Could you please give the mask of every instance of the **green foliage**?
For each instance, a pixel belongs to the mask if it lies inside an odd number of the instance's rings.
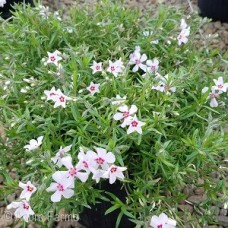
[[[105,197],[102,191],[94,188],[95,182],[90,178],[86,183],[76,182],[75,195],[56,204],[50,203],[50,194],[45,191],[52,181],[50,176],[58,169],[49,159],[55,155],[60,146],[72,145],[71,155],[76,163],[80,145],[90,150],[97,146],[107,149],[115,154],[118,165],[128,167],[124,184],[128,194],[126,202],[122,202],[111,194],[113,206],[105,213],[110,213],[120,207],[121,211],[117,220],[117,225],[124,213],[137,224],[144,226],[153,214],[169,210],[181,224],[176,206],[178,202],[187,198],[180,190],[188,184],[198,184],[199,179],[204,180],[203,186],[209,197],[207,205],[218,198],[216,193],[225,191],[225,184],[214,180],[210,175],[212,171],[220,172],[220,162],[227,153],[227,134],[223,131],[226,115],[227,101],[224,96],[225,106],[211,109],[206,95],[201,92],[202,88],[213,86],[213,79],[226,76],[227,70],[221,56],[215,56],[205,51],[201,52],[194,47],[194,36],[202,22],[194,15],[187,21],[191,28],[190,40],[186,45],[178,46],[175,39],[180,31],[179,25],[182,17],[182,12],[161,7],[157,17],[142,16],[138,11],[124,8],[121,4],[101,2],[91,9],[79,6],[72,8],[70,14],[61,22],[52,12],[47,19],[40,17],[38,9],[19,7],[11,21],[0,21],[0,79],[3,86],[0,90],[0,113],[1,121],[5,128],[6,140],[2,140],[0,147],[0,174],[4,176],[4,187],[0,194],[4,197],[18,189],[17,183],[6,172],[15,167],[20,181],[30,180],[39,188],[31,200],[32,209],[38,214],[46,214],[46,211],[55,211],[64,208],[77,214],[83,209]],[[161,93],[151,89],[154,82],[151,77],[144,78],[138,73],[133,73],[128,63],[130,54],[134,51],[135,46],[140,46],[142,53],[146,53],[149,59],[158,58],[160,62],[160,75],[170,74],[177,91],[171,94]],[[127,96],[127,105],[135,104],[138,108],[138,116],[145,124],[142,135],[135,133],[128,135],[113,118],[118,108],[111,105],[111,99],[117,95]],[[116,60],[121,58],[126,67],[123,75],[116,78],[106,73],[92,75],[91,67],[93,59],[107,66],[109,60]],[[49,90],[54,86],[62,90],[67,95],[77,100],[68,102],[66,108],[53,108],[53,103],[44,101],[44,90]],[[66,55],[62,62],[63,70],[59,73],[54,65],[44,65],[42,59],[55,49]],[[30,139],[44,135],[42,147],[35,151],[28,152],[23,148]],[[91,81],[101,84],[99,93],[91,97],[86,89]],[[149,37],[143,36],[143,31],[153,31]],[[159,45],[152,45],[149,41],[159,39]],[[9,87],[2,89],[6,81],[10,81]],[[26,94],[20,91],[30,85]],[[23,80],[33,77],[31,84]],[[160,112],[160,116],[154,116],[153,111]],[[73,29],[71,34],[67,29]],[[171,44],[166,44],[169,39]]]

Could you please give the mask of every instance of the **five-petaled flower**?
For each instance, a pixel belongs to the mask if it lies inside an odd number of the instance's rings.
[[[161,213],[159,216],[153,215],[150,222],[150,226],[154,228],[175,228],[176,226],[176,221],[172,219],[168,218],[168,217],[165,213]]]
[[[58,95],[58,91],[56,91],[55,87],[52,87],[51,90],[45,90],[44,92],[47,97],[46,100],[48,101],[49,100],[53,100],[54,97]]]
[[[51,192],[55,192],[51,197],[51,201],[54,202],[60,202],[62,196],[67,199],[73,196],[74,195],[74,191],[72,188],[74,187],[71,179],[67,178],[66,175],[58,171],[52,175],[52,177],[56,183],[51,183],[51,184],[46,190],[46,191]]]
[[[136,115],[132,118],[129,118],[127,119],[125,124],[129,126],[127,132],[127,134],[131,134],[131,133],[136,131],[137,132],[140,134],[142,134],[142,126],[146,125],[145,124],[144,122],[139,121]]]
[[[99,93],[100,92],[99,88],[100,84],[96,84],[92,82],[91,82],[89,86],[88,85],[87,90],[91,93],[92,97],[95,93]]]
[[[39,148],[40,145],[42,144],[43,136],[41,136],[36,139],[38,140],[32,139],[28,142],[30,143],[24,146],[24,147],[27,151],[31,151],[36,149]]]
[[[107,69],[107,72],[111,73],[116,77],[121,73],[123,72],[124,68],[125,68],[121,59],[120,57],[120,59],[114,62],[113,62],[109,60],[109,65]]]
[[[180,24],[181,31],[179,35],[177,37],[179,47],[182,43],[186,44],[188,41],[188,37],[190,34],[190,26],[187,26],[187,25],[184,19],[181,19],[181,26]]]
[[[124,178],[123,171],[124,171],[128,168],[124,167],[120,167],[115,165],[111,165],[105,173],[104,171],[103,178],[107,178],[109,179],[109,183],[112,184],[116,181],[117,178],[123,180]]]
[[[103,170],[107,170],[109,168],[109,164],[111,164],[115,162],[115,157],[113,153],[111,152],[107,152],[107,150],[102,148],[95,148],[97,152],[98,153],[96,153],[92,151],[89,152],[88,156],[91,163],[92,168],[91,171],[93,172],[94,168],[96,171],[97,169],[101,167]]]
[[[20,195],[21,200],[22,199],[27,199],[25,200],[29,201],[32,194],[36,191],[36,187],[29,181],[25,184],[21,182],[19,182],[19,185],[22,189],[23,187],[23,190]]]
[[[147,60],[146,65],[147,63],[148,68],[147,66],[147,70],[150,74],[151,73],[158,71],[159,66],[159,62],[157,58],[156,58],[152,60]]]
[[[62,145],[56,154],[54,158],[53,156],[51,159],[58,167],[61,167],[62,166],[62,162],[61,161],[63,157],[68,156],[70,155],[66,153],[69,152],[71,149],[72,145],[68,145],[70,146],[67,146],[63,148],[62,149]]]
[[[166,94],[170,94],[170,92],[174,92],[176,91],[176,87],[174,86],[172,86],[172,81],[170,80],[168,75],[167,75],[163,77],[159,77],[160,80],[156,86],[154,86],[153,84],[152,89],[155,90],[166,93]]]
[[[30,203],[25,200],[23,200],[19,202],[13,202],[7,206],[7,209],[12,209],[12,208],[16,209],[14,213],[15,217],[18,218],[23,218],[27,223],[30,215],[34,215],[35,214],[33,210],[31,208]]]
[[[57,95],[55,96],[53,96],[53,101],[55,102],[54,107],[55,108],[59,107],[60,106],[64,108],[66,107],[66,104],[67,100],[72,100],[71,98],[63,94],[60,90],[59,88],[57,91]]]
[[[90,67],[93,71],[92,74],[95,74],[97,72],[101,72],[102,70],[102,62],[97,63],[96,61],[93,61],[93,65]]]
[[[60,55],[62,54],[57,50],[55,52],[51,53],[52,52],[47,52],[48,54],[48,60],[44,63],[47,64],[52,63],[56,65],[57,67],[59,63],[57,62],[63,59],[62,58]]]
[[[215,84],[215,86],[211,87],[215,90],[217,90],[222,93],[222,92],[226,92],[228,88],[228,83],[224,83],[223,78],[224,77],[219,77],[218,80],[214,79],[213,80]]]
[[[65,171],[56,171],[61,173],[63,174],[69,179],[71,180],[72,184],[73,187],[74,185],[74,179],[77,178],[81,180],[82,182],[86,182],[87,178],[88,180],[88,174],[89,176],[88,172],[82,172],[78,171],[80,170],[77,165],[75,166],[72,165],[72,158],[71,156],[67,156],[67,157],[62,158],[61,163],[62,161],[62,164],[69,170]]]
[[[129,120],[127,119],[137,112],[138,109],[136,105],[131,105],[131,106],[129,109],[127,105],[123,105],[123,106],[118,107],[118,110],[121,112],[118,112],[113,116],[114,120],[119,120],[123,119],[124,120],[122,124],[121,123],[121,127],[123,127],[123,129],[126,125],[126,121]]]
[[[137,49],[130,55],[130,59],[129,64],[131,65],[135,65],[132,70],[133,72],[137,72],[140,69],[142,69],[145,73],[147,69],[147,66],[144,64],[142,63],[144,62],[148,59],[147,58],[146,54],[141,55],[141,54]]]

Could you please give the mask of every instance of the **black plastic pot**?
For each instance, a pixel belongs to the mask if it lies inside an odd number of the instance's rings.
[[[206,17],[210,18],[214,21],[228,22],[228,0],[198,0],[198,5],[200,10],[200,14],[202,17]]]
[[[13,10],[12,5],[13,7],[14,3],[18,4],[19,3],[23,3],[23,2],[27,4],[31,4],[29,5],[34,6],[33,0],[7,0],[6,3],[3,8],[1,6],[0,9],[0,16],[5,19],[7,19],[12,16],[11,10],[12,12]]]
[[[87,228],[115,228],[115,226],[117,219],[118,215],[120,212],[120,210],[116,210],[107,215],[105,215],[105,211],[112,206],[112,204],[106,201],[100,200],[100,202],[93,206],[91,206],[91,209],[85,208],[83,212],[80,214],[80,218],[79,223],[80,223]],[[100,189],[112,193],[117,197],[123,202],[127,201],[126,200],[126,195],[127,195],[121,183],[117,181],[113,184],[112,185],[107,181],[101,183]],[[123,215],[123,216],[120,223],[119,228],[134,228],[135,224],[130,221],[127,216]],[[105,196],[111,199],[107,194]]]

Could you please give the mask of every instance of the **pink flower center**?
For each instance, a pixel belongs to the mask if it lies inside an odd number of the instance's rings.
[[[62,96],[59,97],[60,102],[65,102],[65,98]]]
[[[55,56],[51,56],[50,59],[53,63],[56,59]]]
[[[88,168],[88,163],[85,161],[82,162],[84,167],[87,168]]]
[[[133,126],[131,127],[137,127],[138,123],[137,121],[132,121],[131,125]]]
[[[27,191],[32,192],[34,188],[30,186],[27,186]]]
[[[62,150],[60,151],[59,152],[59,157],[62,158],[64,157],[64,151]]]
[[[90,86],[90,90],[93,91],[95,90],[95,86]]]
[[[222,89],[223,87],[223,85],[221,84],[217,86],[219,87],[217,88]]]
[[[29,210],[27,209],[29,209],[29,205],[28,205],[24,203],[23,205],[23,209]]]
[[[73,167],[74,168],[70,168],[69,170],[69,174],[72,176],[75,176],[77,173],[77,169]]]
[[[111,71],[115,71],[115,67],[113,66],[111,66]]]
[[[100,66],[98,64],[96,67],[96,70],[100,70]]]
[[[95,159],[98,164],[101,165],[103,164],[105,160],[103,158],[99,157],[100,158]]]
[[[162,228],[164,226],[161,224],[156,227],[158,228]]]
[[[153,71],[157,70],[156,69],[156,68],[153,64],[151,67],[152,72]]]
[[[217,94],[213,93],[211,93],[210,96],[211,99],[213,99],[217,97]]]
[[[59,183],[57,187],[57,190],[61,192],[65,191],[64,190],[64,189],[63,185]]]
[[[136,59],[135,61],[136,65],[142,64],[141,63],[140,59]]]
[[[112,167],[110,171],[111,173],[115,173],[117,171],[117,167]]]
[[[52,96],[56,95],[53,91],[52,93],[51,91],[50,96]]]
[[[126,111],[122,113],[124,118],[125,118],[129,116],[129,112],[127,111]]]

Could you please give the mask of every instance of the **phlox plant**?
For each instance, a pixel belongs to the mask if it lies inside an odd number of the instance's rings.
[[[168,227],[183,226],[185,221],[182,213],[177,210],[177,204],[189,197],[181,191],[189,184],[203,187],[207,198],[203,205],[205,209],[214,201],[219,200],[217,193],[225,193],[224,171],[219,168],[227,152],[227,135],[224,131],[227,106],[227,70],[226,61],[218,52],[195,48],[195,35],[203,22],[196,15],[184,16],[182,12],[173,8],[167,9],[161,6],[155,16],[126,8],[120,2],[102,1],[93,6],[89,7],[77,5],[66,15],[61,12],[51,12],[46,8],[38,5],[34,8],[17,6],[13,18],[8,21],[0,20],[0,120],[5,130],[0,146],[0,173],[4,178],[3,188],[0,188],[1,198],[6,199],[7,195],[18,190],[22,191],[20,197],[7,208],[16,208],[15,216],[28,221],[30,215],[42,214],[44,219],[41,223],[53,223],[44,216],[51,210],[54,216],[62,207],[73,214],[79,214],[85,207],[89,207],[102,199],[109,200],[112,204],[107,213],[120,209],[116,227],[124,214],[139,227],[158,227],[170,223]],[[122,202],[115,195],[103,191],[99,186],[104,181],[111,185],[120,182],[127,193],[126,201]],[[215,180],[210,174],[217,171],[222,178]],[[17,179],[12,179],[9,174],[12,169],[16,170]]]

